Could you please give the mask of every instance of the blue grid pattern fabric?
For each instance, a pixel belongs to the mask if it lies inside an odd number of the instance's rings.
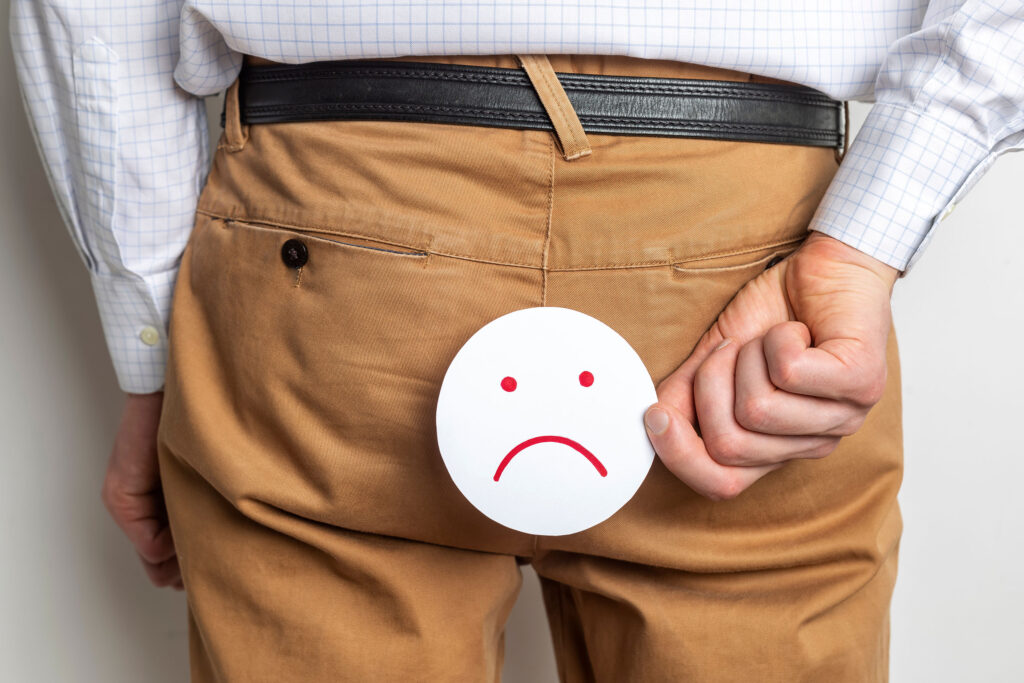
[[[934,227],[1003,152],[1024,148],[1024,1],[1013,0],[768,0],[347,0],[12,0],[10,30],[21,97],[63,219],[90,273],[106,337],[121,388],[134,392],[157,391],[163,382],[167,317],[180,256],[193,224],[195,206],[210,165],[203,97],[221,92],[235,79],[245,52],[288,64],[331,59],[449,54],[615,54],[704,64],[798,82],[840,99],[876,102],[811,221],[812,226],[905,271],[918,258]]]

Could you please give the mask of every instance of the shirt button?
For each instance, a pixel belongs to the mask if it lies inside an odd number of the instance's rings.
[[[301,268],[308,260],[308,250],[304,242],[298,239],[289,239],[282,244],[281,255],[283,261],[285,265],[291,268]]]
[[[776,255],[769,260],[765,267],[765,270],[769,269],[773,267],[782,261],[786,257],[783,255]]]
[[[143,343],[149,346],[155,346],[160,340],[160,335],[157,329],[152,326],[145,326],[140,332],[139,337]]]

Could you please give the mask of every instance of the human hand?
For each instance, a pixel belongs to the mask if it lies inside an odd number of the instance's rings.
[[[658,385],[658,401],[645,414],[648,435],[665,467],[698,493],[715,500],[733,498],[766,474],[797,458],[822,458],[833,451],[841,438],[859,429],[871,407],[880,400],[886,383],[886,347],[890,326],[890,296],[899,271],[821,232],[812,232],[797,251],[743,286],[682,365]]]
[[[157,454],[157,434],[163,398],[163,391],[150,394],[127,394],[118,431],[109,460],[102,492],[102,499],[111,516],[133,544],[151,582],[158,587],[169,586],[179,590],[183,588],[180,570],[169,526],[160,481]]]

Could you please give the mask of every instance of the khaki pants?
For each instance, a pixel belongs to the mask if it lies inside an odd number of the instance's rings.
[[[896,497],[902,474],[900,390],[895,340],[889,346],[889,388],[860,431],[824,460],[797,460],[768,475],[734,500],[713,502],[695,494],[656,462],[634,499],[609,520],[587,531],[564,537],[535,537],[500,527],[475,510],[453,486],[437,450],[433,415],[444,370],[463,342],[484,323],[518,308],[546,305],[574,308],[610,324],[635,347],[657,383],[679,365],[737,290],[777,256],[794,250],[838,165],[832,149],[752,142],[590,135],[591,155],[571,162],[561,158],[552,133],[425,123],[342,121],[241,125],[231,111],[200,201],[174,294],[166,394],[159,436],[159,465],[188,598],[193,676],[195,681],[494,681],[501,675],[504,624],[521,584],[519,564],[529,562],[540,576],[562,681],[885,681],[888,674],[889,609],[902,524]],[[614,57],[550,57],[556,70],[750,81],[747,74],[687,64]],[[300,268],[286,266],[280,250],[289,238],[304,242],[309,260]],[[514,57],[432,57],[436,61],[516,67]]]

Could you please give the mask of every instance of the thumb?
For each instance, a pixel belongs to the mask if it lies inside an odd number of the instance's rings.
[[[768,472],[781,467],[783,463],[760,466],[726,466],[715,461],[708,452],[689,419],[671,405],[660,402],[648,408],[644,420],[648,436],[658,455],[669,471],[699,494],[714,500],[732,499]]]
[[[745,284],[721,312],[715,322],[701,338],[691,353],[681,365],[659,385],[659,400],[672,402],[678,406],[692,403],[692,384],[698,370],[705,360],[728,338],[736,342],[739,347],[762,335],[775,324],[792,319],[782,285],[785,269],[779,264]]]
[[[704,360],[708,357],[726,341],[720,330],[717,321],[702,337],[686,360],[675,370],[660,382],[657,388],[659,403],[664,406],[670,404],[690,423],[695,424],[697,419],[693,401],[693,383],[697,372]]]

